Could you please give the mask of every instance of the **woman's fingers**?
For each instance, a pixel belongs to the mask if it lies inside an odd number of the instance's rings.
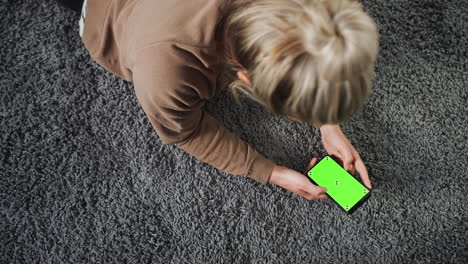
[[[344,163],[340,156],[335,154],[329,154],[333,159],[334,160],[341,166],[344,167]]]
[[[299,189],[298,189],[295,193],[307,199],[308,193],[306,191]]]
[[[315,184],[310,184],[308,188],[305,191],[307,192],[316,199],[318,197],[323,194],[326,194],[327,190],[327,188],[321,186],[313,185]]]
[[[311,194],[304,191],[302,192],[304,193],[299,194],[303,197],[309,200],[322,199],[328,198],[327,195],[323,194],[317,195]]]
[[[364,164],[361,158],[359,153],[354,149],[353,148],[353,153],[355,157],[356,161],[355,166],[360,175],[362,180],[363,180],[365,185],[370,189],[372,189],[372,185],[369,178],[367,169]]]
[[[365,184],[369,189],[372,189],[372,187],[368,174],[368,172],[361,158],[356,161],[356,168]]]
[[[329,197],[325,194],[321,194],[317,197],[320,199],[325,199]]]
[[[319,190],[319,194],[322,193],[320,194],[325,194],[327,192],[327,188],[325,187],[317,186],[317,187]]]
[[[345,170],[354,174],[354,169],[355,169],[353,164],[355,159],[352,152],[347,149],[344,150],[338,149],[338,151],[342,158],[343,162],[343,166]]]
[[[339,154],[340,156],[332,154],[333,159],[337,161],[338,165],[339,163],[344,169],[352,174],[356,173],[355,172],[355,166],[353,165],[354,161],[354,158],[351,158],[351,160],[348,156],[344,156],[344,158],[341,158],[342,155],[340,151]]]
[[[299,189],[298,190],[296,193],[305,198],[309,200],[320,199],[326,198],[328,197],[326,194],[327,189],[324,187],[313,185],[315,186],[311,188],[307,188],[307,190]]]

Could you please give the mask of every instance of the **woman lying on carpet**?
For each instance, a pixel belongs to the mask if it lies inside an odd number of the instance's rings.
[[[277,114],[286,116],[295,121],[312,124],[320,130],[323,145],[328,154],[336,157],[348,172],[354,173],[357,169],[367,188],[372,188],[365,165],[356,150],[342,132],[338,123],[348,120],[366,101],[371,92],[374,66],[378,50],[378,32],[374,22],[359,2],[350,0],[157,0],[107,0],[61,1],[81,14],[79,26],[82,40],[93,59],[108,71],[134,84],[135,92],[141,106],[164,144],[175,144],[193,156],[227,173],[249,177],[263,183],[275,184],[308,199],[326,198],[326,189],[313,184],[301,173],[279,165],[266,158],[238,136],[230,132],[211,115],[202,109],[207,100],[227,86],[238,102],[239,91]],[[311,168],[317,160],[314,156],[307,168]]]

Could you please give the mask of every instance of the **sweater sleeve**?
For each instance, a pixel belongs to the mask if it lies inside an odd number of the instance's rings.
[[[269,180],[275,163],[266,158],[238,136],[228,130],[209,113],[202,109],[208,99],[214,95],[216,80],[215,72],[205,67],[202,61],[185,47],[169,43],[162,43],[143,50],[136,54],[133,70],[133,81],[137,98],[150,122],[164,144],[175,144],[196,158],[214,167],[227,173],[251,178],[265,185]]]

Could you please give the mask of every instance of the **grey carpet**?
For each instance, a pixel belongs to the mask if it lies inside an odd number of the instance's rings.
[[[138,104],[132,85],[105,71],[89,57],[78,35],[78,15],[50,1],[0,1],[0,263],[466,263],[467,259],[467,106],[467,30],[467,1],[405,1],[367,0],[363,3],[378,24],[381,40],[374,90],[367,105],[349,122],[342,124],[343,130],[365,161],[375,188],[372,198],[353,215],[347,216],[330,200],[310,201],[274,185],[262,185],[250,179],[224,173],[194,158],[174,145],[163,145]],[[245,98],[238,106],[229,94],[224,92],[211,99],[205,108],[226,126],[276,163],[302,172],[312,157],[325,155],[318,132],[309,126],[293,122],[273,114]]]

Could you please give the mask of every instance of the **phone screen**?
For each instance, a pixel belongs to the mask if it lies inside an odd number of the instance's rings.
[[[316,185],[326,187],[328,196],[332,198],[340,207],[348,213],[351,213],[365,201],[369,197],[370,193],[369,189],[368,189],[342,167],[330,156],[326,156],[306,173],[307,175]]]

